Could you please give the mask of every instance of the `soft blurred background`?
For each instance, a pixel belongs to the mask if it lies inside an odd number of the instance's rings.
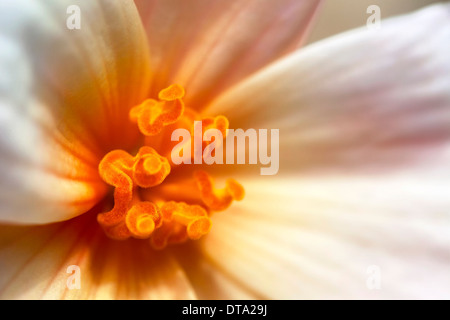
[[[316,24],[312,30],[308,43],[314,42],[347,30],[365,25],[367,20],[370,15],[365,12],[370,5],[378,5],[381,10],[381,18],[384,19],[393,16],[413,11],[430,4],[446,1],[432,0],[327,0],[317,18]]]

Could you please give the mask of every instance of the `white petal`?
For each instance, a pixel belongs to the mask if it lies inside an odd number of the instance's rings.
[[[242,181],[247,191],[246,199],[225,212],[216,214],[213,219],[213,229],[204,244],[208,256],[236,279],[265,297],[275,299],[384,299],[449,298],[450,294],[450,276],[447,269],[450,264],[450,218],[447,211],[450,204],[449,176],[443,181],[425,174],[399,174],[388,176],[310,176],[294,179],[274,179],[270,182],[259,179]],[[379,275],[374,275],[373,266],[379,271]],[[379,288],[375,282],[378,277]]]
[[[311,46],[264,70],[217,100],[210,109],[211,113],[227,114],[233,127],[254,128],[280,128],[281,162],[280,173],[289,163],[291,178],[263,177],[253,180],[240,179],[246,190],[246,198],[228,211],[214,216],[212,233],[205,243],[205,250],[214,261],[240,281],[269,298],[446,298],[450,297],[449,254],[450,244],[448,211],[450,195],[449,147],[450,127],[450,77],[450,5],[443,4],[430,7],[411,15],[383,22],[381,31],[357,30]],[[380,288],[371,287],[373,265],[380,273]]]
[[[23,223],[43,223],[64,220],[80,214],[88,210],[105,194],[106,188],[98,176],[97,165],[102,156],[112,148],[128,145],[136,140],[136,130],[126,118],[130,107],[144,99],[149,84],[148,51],[144,31],[134,4],[130,1],[118,1],[113,4],[108,1],[8,1],[0,3],[0,176],[0,221]],[[81,14],[81,29],[69,30],[65,22],[72,14],[67,14],[67,8],[72,5],[79,6]]]
[[[305,48],[263,70],[224,94],[214,102],[208,110],[212,114],[226,114],[232,128],[269,128],[280,129],[280,172],[310,168],[323,168],[391,167],[408,162],[429,160],[434,157],[435,148],[449,143],[450,134],[450,18],[450,4],[438,4],[412,14],[382,21],[381,30],[370,30],[363,28],[328,39]]]

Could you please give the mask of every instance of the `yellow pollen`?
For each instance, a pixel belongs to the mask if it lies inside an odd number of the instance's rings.
[[[148,99],[129,111],[129,120],[137,124],[142,134],[146,136],[145,143],[134,156],[123,150],[114,150],[105,155],[99,165],[99,174],[104,181],[114,187],[114,206],[110,211],[98,214],[97,220],[108,237],[122,241],[129,238],[147,239],[154,249],[164,249],[167,245],[180,243],[190,240],[197,240],[209,233],[212,226],[211,216],[214,211],[222,211],[229,207],[233,200],[241,201],[245,193],[243,187],[233,179],[227,180],[224,189],[216,189],[212,178],[204,171],[196,171],[188,184],[181,181],[175,185],[176,192],[184,201],[173,201],[162,192],[154,191],[159,189],[151,189],[163,183],[172,170],[170,161],[150,146],[157,142],[159,147],[173,145],[168,132],[163,130],[168,126],[174,124],[176,129],[180,127],[193,131],[195,121],[201,121],[203,133],[210,128],[218,129],[225,138],[229,125],[228,120],[225,116],[202,117],[194,111],[185,107],[183,100],[186,91],[179,85],[172,85],[158,93],[158,100]],[[204,149],[209,143],[203,143]]]

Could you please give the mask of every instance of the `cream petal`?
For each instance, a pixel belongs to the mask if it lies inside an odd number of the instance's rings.
[[[180,246],[173,246],[174,254],[183,269],[194,289],[197,297],[201,300],[249,300],[260,299],[259,295],[237,280],[231,275],[227,274],[220,266],[209,259],[206,259],[197,241],[192,241]],[[220,259],[225,259],[228,257],[224,256]]]
[[[189,1],[177,0],[156,1],[138,0],[136,2],[146,27],[151,49],[152,65],[157,66],[152,88],[155,96],[159,90],[174,82],[179,83],[186,87],[186,104],[194,108],[201,109],[213,97],[226,88],[270,62],[297,47],[304,39],[311,21],[321,1],[317,0],[310,1],[302,0],[261,1],[243,0],[236,1],[218,0],[214,1],[204,0],[193,0]]]
[[[0,3],[0,176],[0,221],[22,223],[43,223],[64,220],[88,211],[104,194],[107,189],[100,179],[97,170],[98,162],[108,150],[135,142],[137,131],[127,120],[128,109],[145,98],[149,83],[149,70],[148,49],[143,28],[133,1],[119,1],[112,3],[103,0],[93,1],[6,1]],[[73,15],[66,9],[75,4],[80,8],[81,18],[80,29],[69,30],[65,22]]]
[[[267,298],[280,299],[448,299],[450,295],[450,276],[447,269],[450,264],[450,237],[449,232],[450,220],[447,210],[450,204],[448,175],[445,183],[437,175],[432,177],[425,171],[413,177],[410,173],[385,176],[310,176],[294,178],[278,178],[269,183],[256,179],[242,181],[247,191],[246,199],[225,212],[216,214],[213,218],[213,229],[204,243],[204,251],[214,262],[239,281]]]
[[[383,21],[380,30],[359,29],[313,44],[266,68],[228,91],[211,104],[207,111],[212,114],[225,114],[230,119],[230,128],[265,128],[280,129],[280,173],[315,168],[322,170],[328,169],[387,168],[413,162],[433,161],[442,145],[448,145],[450,132],[450,4],[438,4],[423,9],[415,13]]]
[[[0,263],[2,270],[0,278],[0,298],[5,299],[149,299],[192,299],[197,298],[186,276],[180,266],[168,252],[154,252],[146,241],[130,241],[122,242],[107,239],[95,221],[95,214],[87,214],[69,221],[45,226],[22,227],[0,226]],[[76,274],[79,275],[79,288],[76,287]],[[74,266],[78,268],[76,272]]]

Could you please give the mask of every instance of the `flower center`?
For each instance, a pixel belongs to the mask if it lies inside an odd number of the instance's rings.
[[[130,110],[129,120],[136,123],[141,133],[145,136],[144,143],[134,157],[124,150],[114,150],[105,155],[99,165],[100,176],[106,183],[114,187],[114,207],[110,211],[98,214],[97,220],[108,237],[122,241],[129,238],[148,239],[155,249],[162,249],[169,244],[182,243],[189,239],[196,240],[209,233],[212,225],[211,216],[213,212],[226,210],[234,200],[241,201],[244,196],[244,188],[236,181],[230,178],[223,189],[217,189],[211,176],[205,171],[195,171],[189,179],[167,184],[166,189],[161,185],[175,167],[179,167],[170,160],[170,147],[175,146],[168,133],[178,128],[184,128],[194,132],[194,122],[201,121],[204,129],[218,129],[225,138],[228,127],[228,120],[223,116],[202,118],[193,110],[186,108],[182,99],[185,93],[184,88],[178,85],[172,85],[158,93],[159,100],[148,99]],[[160,146],[160,154],[154,149],[156,145]],[[210,143],[203,143],[202,148],[206,147]],[[177,201],[170,197],[176,195]]]

